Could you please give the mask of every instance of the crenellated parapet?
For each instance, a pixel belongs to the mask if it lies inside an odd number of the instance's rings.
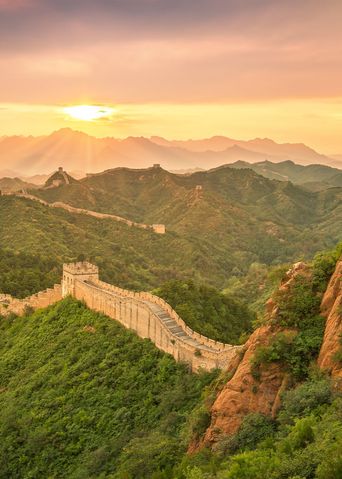
[[[63,297],[70,295],[75,296],[75,284],[76,280],[80,281],[84,281],[89,280],[94,281],[98,280],[99,276],[99,271],[97,266],[85,261],[84,262],[80,262],[65,264],[63,266],[62,293]]]
[[[193,370],[204,369],[209,370],[216,368],[226,369],[242,348],[242,346],[231,345],[212,340],[190,329],[172,307],[161,298],[146,292],[136,292],[123,289],[99,280],[98,275],[98,268],[88,263],[74,263],[63,265],[63,296],[69,294],[86,303],[89,308],[101,312],[118,321],[126,327],[135,331],[140,337],[150,339],[160,349],[174,356],[176,360],[188,363]]]
[[[160,349],[172,355],[176,361],[188,363],[193,371],[201,369],[210,370],[215,368],[226,369],[236,358],[243,346],[231,345],[212,340],[194,331],[183,321],[172,307],[161,298],[148,292],[137,292],[126,290],[99,280],[99,270],[97,266],[87,262],[77,262],[63,265],[63,272],[62,285],[58,285],[23,299],[15,299],[8,295],[0,295],[0,314],[5,316],[11,313],[22,315],[30,308],[34,309],[43,308],[55,303],[64,297],[70,295],[84,302],[91,309],[102,313],[118,321],[124,326],[134,331],[142,338],[148,338]]]
[[[63,267],[63,272],[75,275],[84,275],[93,274],[98,275],[99,271],[98,267],[89,262],[83,261],[84,262],[79,262],[64,264]]]
[[[62,298],[62,289],[60,284],[56,284],[53,288],[49,288],[45,290],[41,291],[23,299],[18,299],[13,297],[9,295],[0,295],[0,315],[6,316],[11,313],[18,315],[23,315],[29,308],[34,310],[47,307],[61,300]]]

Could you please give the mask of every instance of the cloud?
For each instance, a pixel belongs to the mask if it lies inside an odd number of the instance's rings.
[[[83,98],[101,102],[200,101],[237,101],[252,99],[327,96],[342,95],[342,31],[340,27],[342,4],[339,0],[331,0],[322,6],[321,0],[309,0],[305,2],[264,0],[105,0],[40,0],[30,1],[10,0],[17,8],[3,9],[0,18],[0,66],[2,73],[0,81],[0,101],[68,102]],[[10,1],[0,0],[0,6],[10,5]]]
[[[35,4],[35,0],[0,0],[0,10],[6,11],[14,11],[32,6]]]

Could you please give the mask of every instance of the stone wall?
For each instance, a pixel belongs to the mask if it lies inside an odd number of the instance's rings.
[[[212,340],[190,329],[169,304],[162,299],[147,292],[136,292],[123,289],[99,280],[97,267],[87,262],[66,264],[63,267],[63,273],[62,284],[38,293],[24,299],[15,299],[8,295],[0,295],[0,315],[7,315],[13,313],[20,315],[24,314],[27,308],[37,309],[46,307],[57,302],[66,296],[70,295],[84,302],[91,309],[102,313],[118,321],[127,328],[134,330],[140,337],[149,339],[160,349],[172,355],[175,359],[189,364],[192,370],[196,371],[200,369],[210,370],[214,368],[226,369],[236,357],[243,347],[226,344]]]
[[[6,315],[13,313],[19,315],[24,314],[27,308],[37,309],[46,307],[57,302],[62,299],[62,288],[60,284],[59,284],[40,292],[23,299],[17,299],[10,296],[6,294],[6,298],[0,298],[0,315]]]
[[[25,192],[7,193],[3,194],[9,196],[13,195],[40,202],[42,204],[54,208],[60,208],[65,210],[71,213],[88,215],[100,219],[110,219],[116,221],[121,222],[129,226],[137,227],[142,229],[151,230],[158,234],[165,234],[166,230],[165,225],[161,224],[157,224],[149,225],[136,222],[130,220],[116,215],[108,214],[75,207],[72,206],[63,202],[59,202],[49,203],[31,194],[29,194]]]
[[[118,321],[126,327],[135,331],[140,337],[149,339],[160,349],[172,355],[176,360],[188,363],[194,371],[202,368],[208,370],[215,368],[225,369],[243,347],[230,345],[215,341],[193,331],[163,299],[146,292],[136,292],[125,290],[101,281],[94,274],[91,278],[81,277],[82,263],[74,265],[65,265],[63,278],[73,270],[80,272],[73,280],[72,290],[64,287],[65,294],[71,293],[74,297],[85,302],[89,308],[102,313]],[[176,335],[158,315],[158,311],[166,316],[167,322],[174,321],[182,330],[182,336]],[[85,276],[89,271],[89,263],[85,263],[84,272]],[[154,308],[155,304],[158,308]]]
[[[142,300],[142,301],[146,300],[151,302],[160,306],[169,314],[171,318],[175,320],[180,327],[190,336],[197,340],[204,345],[205,345],[218,351],[224,351],[231,350],[232,347],[237,347],[210,339],[194,331],[184,322],[173,308],[163,299],[148,292],[135,292],[128,290],[123,289],[98,280],[98,284],[100,288],[109,290],[125,297],[131,297]],[[241,346],[236,346],[239,348]]]

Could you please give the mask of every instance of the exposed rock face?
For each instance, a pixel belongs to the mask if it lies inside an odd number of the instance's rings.
[[[269,341],[276,333],[269,324],[257,329],[251,336],[246,344],[246,351],[234,375],[221,392],[214,403],[211,411],[212,417],[211,424],[206,433],[204,439],[204,444],[214,443],[221,434],[234,434],[238,429],[244,417],[252,412],[256,412],[271,416],[273,414],[275,401],[285,379],[285,375],[278,365],[272,364],[266,370],[261,369],[261,375],[260,380],[254,379],[252,375],[251,360],[257,348],[261,345],[266,345]]]
[[[251,360],[257,348],[269,344],[273,337],[282,330],[276,323],[278,308],[275,302],[271,299],[267,304],[268,322],[254,331],[245,345],[245,353],[232,378],[219,394],[213,405],[211,413],[212,417],[211,424],[207,430],[202,443],[208,445],[213,444],[222,434],[231,435],[237,431],[244,417],[251,413],[259,413],[271,416],[275,415],[280,405],[280,394],[286,387],[288,379],[287,375],[278,364],[274,363],[260,367],[260,378],[253,377]],[[288,273],[280,288],[286,290],[298,275],[309,275],[311,270],[303,263],[296,263]]]
[[[342,259],[337,264],[335,271],[330,281],[327,289],[324,295],[321,305],[321,311],[323,316],[327,318],[325,331],[322,345],[318,360],[318,364],[320,368],[328,372],[337,382],[338,387],[342,390],[342,364],[336,360],[335,356],[340,347],[340,340],[342,336]]]

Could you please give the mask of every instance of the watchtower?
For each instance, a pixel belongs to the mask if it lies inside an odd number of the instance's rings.
[[[99,274],[98,267],[88,262],[79,262],[75,263],[63,264],[62,296],[64,297],[68,295],[75,295],[75,282],[78,281],[94,280],[98,280]]]
[[[153,231],[158,234],[165,234],[166,230],[165,225],[163,224],[153,224],[152,227]]]

